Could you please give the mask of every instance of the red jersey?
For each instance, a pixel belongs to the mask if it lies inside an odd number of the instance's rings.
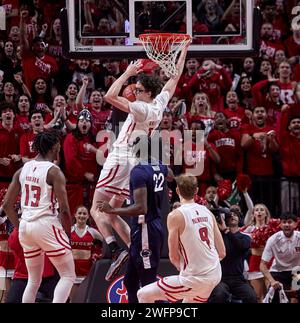
[[[268,176],[273,175],[272,153],[269,150],[267,146],[267,139],[261,142],[257,139],[254,139],[252,144],[247,150],[247,173],[251,175],[264,176]],[[244,125],[242,129],[242,133],[252,135],[256,133],[266,133],[275,129],[272,127],[267,125],[262,128],[258,128],[252,125]]]
[[[294,89],[294,85],[292,82],[286,83],[284,83],[278,82],[279,85],[281,90],[280,92],[280,96],[281,100],[284,104],[294,104],[295,102]]]
[[[25,52],[22,59],[23,65],[23,69],[24,79],[26,86],[30,89],[32,88],[32,84],[34,80],[40,77],[44,78],[48,80],[55,74],[58,72],[58,66],[56,62],[55,58],[46,54],[41,58],[36,57],[32,52]]]
[[[72,133],[68,133],[64,141],[63,147],[65,159],[65,173],[67,178],[69,182],[81,182],[85,181],[84,175],[86,172],[93,173],[96,180],[97,172],[97,166],[96,157],[95,153],[87,151],[85,147],[87,143],[91,144],[89,136],[84,136],[78,140]]]
[[[221,91],[225,92],[229,91],[231,86],[232,82],[231,78],[227,71],[223,68],[220,70],[215,72],[209,76],[205,76],[206,71],[201,67],[194,75],[187,85],[187,86],[182,89],[183,90],[182,94],[192,101],[191,97],[198,92],[203,92],[207,94],[210,100],[212,110],[217,112],[222,110],[224,107],[224,100],[221,94]]]
[[[203,173],[197,177],[199,182],[203,184],[208,183],[214,180],[214,175],[216,172],[216,166],[208,150],[205,149],[201,151],[196,150],[196,144],[194,143],[189,144],[185,142],[184,144],[183,161],[183,171],[188,171],[188,169],[194,169],[196,162],[204,161]],[[206,186],[201,189],[201,186],[198,195],[202,195],[208,185],[203,185]],[[212,143],[212,148],[216,151],[216,147]]]
[[[18,233],[18,229],[14,229],[12,233],[10,235],[8,240],[8,244],[12,251],[14,256],[15,262],[15,269],[13,277],[13,279],[28,279],[28,274],[25,262],[24,256],[23,249],[19,241]],[[45,254],[44,262],[44,266],[43,277],[49,277],[54,276],[55,273],[54,268],[48,257]]]
[[[247,123],[249,123],[249,120],[245,113],[245,111],[240,105],[236,111],[231,110],[228,108],[224,109],[223,112],[227,118],[228,120],[228,124],[229,128],[233,128],[234,129],[239,130],[242,124]]]
[[[22,157],[26,157],[31,159],[36,157],[37,156],[37,152],[34,151],[32,147],[33,145],[34,139],[36,135],[31,131],[31,132],[23,134],[21,137],[20,142],[20,153]]]
[[[20,127],[24,132],[29,131],[30,131],[31,127],[30,122],[28,119],[28,116],[22,116],[18,114],[16,114],[15,119],[15,121],[18,127]]]
[[[300,45],[295,42],[293,35],[289,37],[284,43],[287,54],[288,54],[287,57],[291,57],[300,55]]]
[[[98,239],[101,243],[103,239],[101,235],[96,229],[92,228],[87,225],[82,233],[78,229],[75,223],[71,230],[71,242],[70,242],[75,263],[76,276],[86,276],[89,272],[91,268],[94,255],[98,258],[101,256],[101,247],[95,243]]]
[[[16,124],[14,126],[10,131],[5,128],[4,129],[1,123],[0,125],[0,158],[10,158],[9,156],[13,154],[19,154],[20,138],[22,131]],[[0,177],[12,177],[13,175],[20,166],[21,168],[21,163],[19,162],[14,162],[12,159],[10,163],[8,166],[0,165]]]
[[[221,159],[219,164],[217,166],[221,174],[234,171],[234,172],[238,173],[242,172],[243,160],[243,154],[242,149],[240,144],[241,140],[240,133],[234,129],[231,129],[226,132],[223,132],[219,130],[214,129],[210,133],[208,137],[208,141],[214,144],[219,155]]]
[[[92,128],[92,132],[94,136],[96,136],[98,132],[106,129],[106,124],[107,120],[111,113],[111,110],[97,110],[91,107],[91,106],[89,103],[88,108],[92,115],[93,119]]]
[[[291,135],[289,131],[288,132],[287,127],[289,120],[289,116],[291,112],[287,111],[283,111],[280,118],[279,137],[281,161],[283,170],[283,175],[289,177],[300,176],[300,138]]]

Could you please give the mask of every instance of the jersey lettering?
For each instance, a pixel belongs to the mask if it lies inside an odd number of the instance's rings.
[[[27,184],[25,184],[25,200],[24,205],[28,207],[29,203],[30,197],[32,198],[30,205],[31,207],[38,207],[41,195],[41,188],[38,186],[34,185],[30,186]],[[31,196],[29,195],[33,195]]]

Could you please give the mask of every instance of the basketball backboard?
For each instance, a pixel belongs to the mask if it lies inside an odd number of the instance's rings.
[[[64,55],[70,58],[80,58],[85,57],[90,58],[109,57],[132,58],[145,58],[146,54],[138,38],[140,34],[149,32],[186,33],[192,36],[193,40],[189,48],[188,57],[236,57],[247,56],[255,54],[257,48],[259,28],[259,9],[254,7],[254,0],[182,0],[178,1],[162,0],[157,1],[133,0],[66,0],[66,6],[61,13],[61,18],[63,34],[63,47]]]

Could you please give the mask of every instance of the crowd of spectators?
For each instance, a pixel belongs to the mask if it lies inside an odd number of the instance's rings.
[[[247,175],[251,182],[246,189],[255,206],[263,204],[271,217],[278,218],[282,213],[289,212],[297,215],[300,204],[300,30],[292,27],[292,9],[300,1],[256,0],[262,11],[262,21],[260,31],[260,47],[258,56],[238,59],[218,59],[188,58],[176,91],[163,115],[159,130],[191,130],[193,141],[190,151],[185,151],[184,165],[171,165],[176,176],[191,167],[191,161],[204,160],[204,171],[198,177],[200,198],[217,191],[225,180],[229,180],[230,186],[235,187],[237,177],[242,174]],[[119,124],[127,116],[107,104],[103,99],[104,94],[125,69],[131,58],[108,58],[96,60],[84,59],[69,59],[63,56],[59,13],[64,4],[63,0],[44,1],[40,0],[27,1],[1,0],[0,4],[6,9],[6,30],[0,32],[0,190],[2,198],[16,170],[36,155],[32,148],[33,139],[36,134],[52,127],[60,129],[62,133],[62,148],[57,163],[65,173],[67,181],[67,189],[71,212],[75,215],[80,205],[90,208],[94,189],[101,169],[98,155],[107,156],[107,138],[104,134],[110,131],[118,132]],[[235,1],[206,0],[197,2],[197,21],[213,30],[223,30],[224,22],[219,19],[231,7],[230,21],[233,26]],[[85,17],[91,28],[105,28],[105,23],[118,32],[118,24],[112,25],[119,13],[118,7],[111,11],[110,1],[100,1],[102,6],[95,8],[102,13],[100,21],[93,20],[93,11],[86,6],[96,6],[98,1],[84,1]],[[0,266],[8,267],[8,249],[5,245],[8,235],[9,226],[0,217]],[[204,130],[205,140],[203,151],[196,151],[196,130]],[[245,190],[237,193],[241,213],[246,212]],[[153,70],[163,84],[166,80],[164,73],[157,68]],[[171,184],[170,202],[174,203],[179,200]],[[171,140],[171,163],[177,150]],[[129,83],[135,83],[135,79],[131,79]]]

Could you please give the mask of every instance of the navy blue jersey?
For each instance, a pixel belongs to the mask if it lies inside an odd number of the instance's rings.
[[[133,191],[138,188],[147,187],[147,214],[145,214],[145,222],[149,222],[155,219],[161,218],[161,214],[162,202],[166,194],[164,188],[168,171],[167,167],[158,162],[157,164],[153,164],[142,162],[135,166],[132,170],[130,174],[130,194],[132,201],[130,202],[134,203],[133,196]],[[131,219],[133,225],[138,224],[138,216]]]

